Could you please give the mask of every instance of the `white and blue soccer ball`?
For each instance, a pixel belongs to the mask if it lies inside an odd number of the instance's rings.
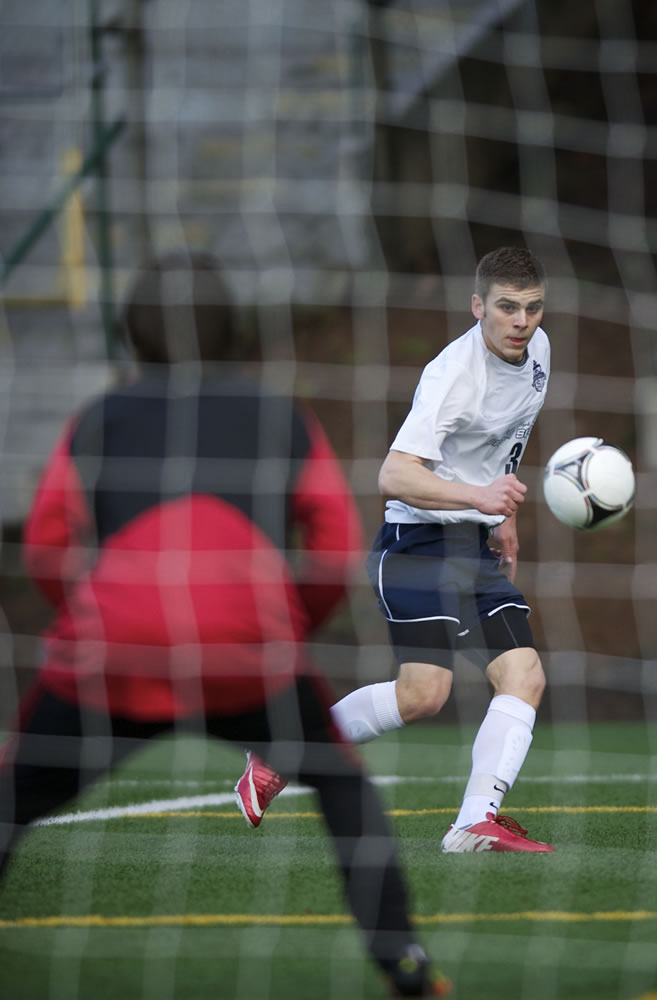
[[[623,451],[596,437],[581,437],[567,442],[554,453],[547,464],[544,475],[544,494],[547,505],[558,520],[574,529],[593,531],[603,528],[621,519],[631,509],[635,495],[635,476],[631,461]]]

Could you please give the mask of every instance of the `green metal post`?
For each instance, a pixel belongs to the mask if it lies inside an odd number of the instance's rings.
[[[113,360],[117,353],[117,343],[110,210],[108,158],[104,155],[99,158],[96,176],[95,200],[96,218],[97,248],[99,267],[99,300],[108,360]],[[97,147],[105,130],[104,85],[105,70],[102,57],[102,27],[100,23],[98,0],[89,0],[90,39],[92,66],[91,96],[92,100],[92,128],[93,146]]]
[[[37,216],[6,256],[0,268],[0,290],[4,286],[10,276],[55,218],[68,198],[86,177],[96,172],[108,149],[125,128],[125,119],[116,119],[98,138],[98,143],[87,155],[78,170],[69,177],[49,203]]]

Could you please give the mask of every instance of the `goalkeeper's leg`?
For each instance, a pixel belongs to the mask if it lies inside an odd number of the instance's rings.
[[[450,991],[450,985],[447,979],[431,966],[410,925],[407,894],[393,834],[389,827],[373,785],[357,768],[349,775],[349,764],[344,774],[338,771],[346,766],[336,760],[338,773],[301,773],[300,778],[317,789],[323,813],[334,841],[350,907],[364,934],[368,950],[390,981],[394,994],[400,996],[446,996]]]
[[[410,924],[407,893],[397,852],[396,842],[373,785],[363,772],[360,760],[353,748],[344,741],[330,711],[330,695],[325,685],[316,679],[301,678],[294,689],[274,700],[263,710],[261,725],[255,715],[243,717],[230,727],[216,719],[215,733],[247,744],[263,758],[267,767],[283,777],[278,780],[296,779],[316,789],[324,816],[335,846],[349,904],[363,932],[370,954],[387,976],[396,996],[446,996],[450,987],[445,977],[432,970]]]
[[[37,683],[22,703],[14,731],[0,751],[0,877],[4,872],[17,844],[32,823],[73,799],[89,784],[103,775],[120,760],[143,745],[143,741],[167,727],[167,723],[134,723],[130,720],[121,720],[61,699]]]

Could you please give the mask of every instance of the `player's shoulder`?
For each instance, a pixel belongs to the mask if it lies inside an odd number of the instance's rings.
[[[545,360],[549,361],[551,348],[549,338],[545,330],[539,326],[535,332],[530,345],[531,353],[535,356],[542,355]]]
[[[428,363],[423,372],[432,374],[439,370],[452,366],[471,372],[478,367],[479,361],[483,357],[484,353],[482,349],[483,341],[479,334],[479,324],[476,324],[467,331],[447,344],[433,360]]]

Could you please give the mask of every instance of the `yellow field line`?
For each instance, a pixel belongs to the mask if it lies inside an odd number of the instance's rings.
[[[107,916],[91,914],[87,915],[64,915],[40,917],[25,917],[12,920],[0,920],[0,929],[87,928],[134,928],[160,926],[204,927],[213,926],[340,926],[353,923],[351,916],[344,914],[183,914],[136,916]],[[596,912],[540,911],[527,910],[514,912],[476,913],[444,913],[414,916],[413,921],[418,924],[457,924],[491,922],[550,922],[573,923],[598,922],[628,922],[657,920],[657,911],[602,911]]]
[[[525,807],[515,806],[511,808],[511,813],[561,813],[570,814],[603,813],[611,814],[622,813],[657,813],[657,806],[547,806]],[[202,810],[183,810],[157,811],[117,817],[117,819],[208,817],[230,819],[243,819],[242,814],[238,811]],[[386,811],[386,815],[394,817],[434,815],[452,815],[459,810],[457,805],[450,807],[411,810],[407,809],[395,809]],[[321,818],[322,813],[311,811],[285,812],[273,811],[268,813],[268,821],[272,819],[298,819]]]

